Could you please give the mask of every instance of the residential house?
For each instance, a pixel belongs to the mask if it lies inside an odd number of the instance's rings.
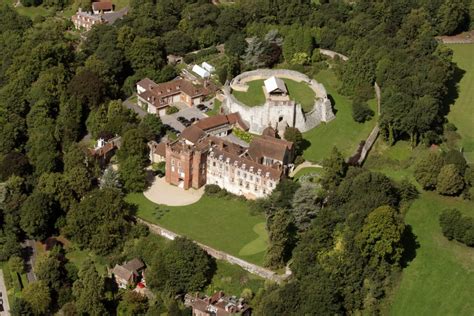
[[[111,2],[107,1],[101,1],[97,2],[92,2],[92,10],[95,15],[98,15],[104,13],[113,12],[113,5]]]
[[[203,296],[186,294],[185,299],[185,305],[192,308],[192,316],[229,316],[234,315],[249,316],[252,314],[252,310],[243,298],[238,298],[234,296],[226,296],[221,290],[210,296]]]
[[[145,265],[139,258],[135,258],[130,261],[126,262],[122,265],[116,264],[112,270],[109,270],[109,274],[110,274],[114,277],[115,281],[119,287],[125,289],[131,286],[135,286],[139,281],[144,281],[144,273]]]
[[[185,79],[179,78],[168,82],[157,84],[147,77],[137,83],[136,86],[139,105],[145,108],[148,113],[163,115],[166,113],[166,108],[175,103],[180,102],[185,104],[190,107],[197,104],[202,103],[205,97],[212,93],[212,89],[205,86],[201,86],[195,85],[191,82]]]
[[[111,24],[115,23],[118,19],[122,19],[126,15],[128,14],[128,8],[124,8],[118,11],[114,12],[113,10],[113,6],[111,2],[95,2],[92,4],[93,12],[83,11],[80,7],[74,16],[72,16],[71,19],[76,29],[84,29],[87,31],[91,30],[95,25],[104,24]]]

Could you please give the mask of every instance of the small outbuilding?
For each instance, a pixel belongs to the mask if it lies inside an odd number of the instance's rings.
[[[145,266],[143,262],[137,258],[132,259],[132,260],[121,265],[116,264],[114,268],[108,272],[114,276],[115,281],[119,287],[125,289],[130,286],[135,286],[139,281],[143,281],[143,273]]]
[[[288,93],[286,86],[283,80],[274,76],[272,76],[264,81],[264,85],[266,90],[269,95],[279,95],[286,96]]]
[[[210,64],[206,62],[203,62],[201,65],[201,67],[205,69],[207,71],[212,74],[214,71],[215,73],[215,67]]]
[[[209,78],[210,77],[210,73],[205,69],[198,65],[194,65],[192,69],[192,71],[201,77],[205,79]]]

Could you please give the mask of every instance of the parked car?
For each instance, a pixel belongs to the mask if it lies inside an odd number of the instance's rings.
[[[180,122],[186,121],[186,118],[182,117],[184,116],[181,116],[177,117],[177,120]]]

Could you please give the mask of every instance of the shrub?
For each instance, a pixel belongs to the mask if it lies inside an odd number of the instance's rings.
[[[445,130],[448,131],[457,131],[457,127],[452,123],[447,123],[445,126]]]
[[[232,132],[235,136],[244,141],[248,143],[249,143],[252,141],[253,137],[254,136],[250,133],[239,129],[234,129]]]
[[[175,106],[169,106],[166,110],[166,114],[169,115],[179,112],[179,109]]]
[[[456,209],[447,209],[442,212],[439,218],[439,220],[443,235],[450,240],[454,239],[465,244],[469,246],[474,246],[474,218],[462,216],[460,211]]]
[[[352,104],[352,116],[354,120],[355,121],[359,123],[364,123],[364,122],[369,120],[374,116],[374,112],[373,110],[369,108],[368,104],[364,102],[354,101]]]
[[[446,195],[458,195],[463,190],[464,186],[464,180],[457,167],[453,164],[449,164],[442,167],[440,172],[437,178],[437,182],[436,189],[439,194]]]

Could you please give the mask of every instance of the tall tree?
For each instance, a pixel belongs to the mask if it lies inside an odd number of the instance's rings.
[[[30,283],[23,289],[22,293],[22,297],[28,302],[32,309],[35,315],[42,315],[47,313],[50,306],[51,300],[50,291],[45,281],[35,281],[37,282]]]
[[[417,181],[421,184],[424,189],[431,190],[435,189],[436,187],[438,175],[444,163],[442,158],[436,153],[429,153],[429,156],[423,157],[417,162],[415,166],[414,175]]]
[[[464,180],[462,176],[457,168],[455,164],[448,164],[442,167],[437,178],[437,182],[436,187],[437,192],[444,195],[457,195],[461,192],[465,185]]]
[[[103,315],[108,314],[104,304],[105,300],[105,294],[104,279],[97,271],[93,262],[87,259],[79,273],[79,279],[73,284],[73,292],[75,299],[75,304],[79,312],[83,314],[94,315]]]
[[[294,246],[295,241],[294,238],[295,231],[291,216],[285,211],[278,211],[269,221],[268,228],[270,245],[265,256],[265,266],[273,268],[282,268],[291,256],[291,252]]]
[[[49,236],[53,231],[54,227],[54,223],[58,214],[57,213],[57,208],[55,203],[51,196],[40,192],[33,192],[26,200],[22,206],[20,213],[21,218],[20,220],[21,228],[26,232],[28,236],[34,239],[42,240]]]

